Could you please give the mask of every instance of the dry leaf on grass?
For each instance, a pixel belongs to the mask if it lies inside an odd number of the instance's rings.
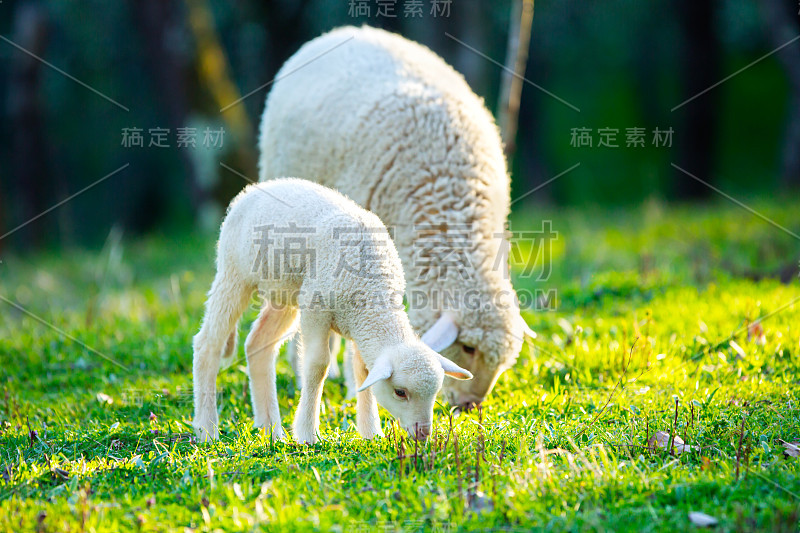
[[[718,520],[710,515],[700,512],[689,512],[689,518],[692,523],[693,524],[700,527],[712,527],[718,525]]]
[[[113,399],[108,395],[102,392],[98,392],[96,396],[97,401],[101,403],[107,404],[109,405],[113,404]]]
[[[670,434],[663,431],[658,431],[648,442],[649,449],[654,452],[657,448],[666,449],[670,446]],[[675,435],[673,443],[673,453],[679,455],[685,452],[691,451],[694,449],[699,449],[699,447],[688,445],[686,445],[681,437]]]
[[[759,345],[763,345],[766,344],[766,338],[763,327],[761,326],[760,322],[754,322],[748,326],[747,338],[748,342],[754,342]]]
[[[800,443],[792,443],[781,440],[778,440],[784,448],[784,454],[790,457],[800,457]]]

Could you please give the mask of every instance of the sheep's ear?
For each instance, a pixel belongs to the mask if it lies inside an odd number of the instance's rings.
[[[525,337],[530,339],[532,340],[537,338],[537,335],[535,331],[530,328],[530,327],[524,319],[520,315],[520,320],[523,326],[523,332]]]
[[[379,381],[390,378],[393,370],[388,357],[379,357],[373,367],[369,372],[367,377],[358,389],[358,392],[362,392]]]
[[[422,335],[421,340],[436,352],[441,352],[453,344],[457,338],[458,334],[458,327],[452,314],[444,312],[432,327]]]
[[[473,375],[467,370],[460,367],[450,360],[443,356],[437,354],[441,365],[446,375],[459,380],[469,380],[473,378]]]

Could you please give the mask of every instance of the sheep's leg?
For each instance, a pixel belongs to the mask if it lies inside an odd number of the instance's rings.
[[[333,379],[338,379],[341,375],[340,369],[338,363],[338,355],[341,349],[341,338],[338,334],[331,332],[329,340],[331,360],[330,361],[330,365],[328,373],[328,378]]]
[[[356,393],[357,400],[356,409],[356,419],[358,432],[364,439],[370,439],[383,436],[376,398],[369,387],[368,389]],[[353,348],[352,364],[356,383],[360,386],[364,381],[368,374],[368,370],[357,348]]]
[[[354,372],[354,361],[353,363],[355,347],[354,342],[345,340],[345,347],[343,359],[343,369],[347,391],[346,396],[347,399],[355,399],[357,387]]]
[[[211,288],[206,306],[206,311],[200,331],[193,339],[194,358],[193,363],[194,399],[194,414],[193,425],[200,441],[216,440],[218,436],[218,418],[216,400],[216,378],[220,368],[221,357],[226,350],[227,344],[249,300],[249,289],[233,279],[226,279],[225,269],[219,269]]]
[[[299,353],[302,349],[300,345],[301,339],[301,335],[299,330],[296,335],[288,342],[286,352],[295,377],[295,386],[297,390],[302,390],[302,374],[299,362]]]
[[[245,343],[255,427],[262,428],[274,440],[283,440],[285,436],[281,423],[276,384],[275,360],[280,346],[295,320],[297,312],[293,307],[275,308],[268,301],[260,312],[250,331]]]
[[[305,320],[301,319],[302,343],[302,351],[298,352],[303,384],[302,391],[294,422],[294,439],[301,444],[315,444],[318,439],[320,406],[324,383],[330,362],[329,329],[329,323],[322,323],[313,319]]]

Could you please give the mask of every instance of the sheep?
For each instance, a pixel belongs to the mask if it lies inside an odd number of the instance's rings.
[[[451,404],[468,406],[484,401],[502,372],[514,365],[526,336],[535,336],[520,315],[518,300],[509,279],[507,261],[509,246],[505,224],[510,208],[510,182],[498,129],[481,99],[470,90],[463,77],[429,49],[395,34],[366,26],[338,28],[305,44],[283,65],[268,96],[260,125],[260,181],[286,174],[312,176],[322,184],[337,189],[377,215],[391,229],[406,274],[409,315],[412,325],[432,347],[475,375],[474,381],[445,380],[444,394]]]
[[[424,440],[430,432],[434,402],[446,375],[459,379],[471,379],[471,374],[429,348],[415,335],[402,305],[404,278],[400,261],[386,229],[379,219],[342,195],[317,184],[298,179],[282,179],[247,187],[232,201],[221,227],[217,251],[217,272],[209,293],[202,325],[193,342],[194,355],[193,368],[195,410],[193,424],[201,441],[215,440],[219,437],[216,404],[216,379],[222,360],[231,360],[236,347],[237,323],[256,288],[264,303],[246,339],[245,346],[255,427],[262,428],[275,440],[284,440],[276,390],[275,359],[282,340],[291,332],[299,314],[303,349],[301,355],[303,388],[294,421],[293,436],[298,443],[313,444],[318,440],[321,394],[330,359],[329,336],[331,330],[355,342],[358,350],[352,362],[359,386],[357,400],[357,428],[361,436],[368,439],[382,435],[376,400],[387,409],[413,438]]]

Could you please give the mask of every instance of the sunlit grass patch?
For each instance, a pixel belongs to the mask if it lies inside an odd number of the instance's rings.
[[[724,207],[707,212],[656,205],[625,212],[570,212],[551,218],[561,240],[545,282],[521,277],[519,265],[513,271],[517,288],[553,287],[559,292],[555,310],[525,310],[525,317],[540,337],[524,350],[516,367],[503,375],[482,410],[451,416],[448,406],[437,406],[435,432],[424,445],[404,440],[384,416],[385,439],[364,442],[355,432],[355,408],[340,379],[326,382],[321,421],[322,441],[312,449],[274,442],[252,429],[244,358],[221,374],[218,382],[222,440],[198,446],[191,431],[191,343],[213,273],[213,236],[190,235],[134,241],[115,240],[100,250],[4,258],[0,293],[60,331],[5,303],[0,318],[0,530],[225,530],[452,531],[469,528],[561,530],[687,530],[692,510],[717,518],[720,530],[793,531],[798,527],[800,458],[787,456],[783,443],[800,441],[797,386],[800,381],[800,284],[786,269],[798,266],[800,243],[777,229]],[[299,398],[289,364],[282,356],[277,367],[280,405],[288,429]],[[759,207],[780,224],[791,226],[793,212],[767,203]],[[531,213],[517,213],[516,224],[541,224]],[[650,444],[659,430],[670,436],[665,446]],[[245,329],[256,315],[251,308],[240,328]],[[674,445],[677,437],[688,447],[682,454]]]

